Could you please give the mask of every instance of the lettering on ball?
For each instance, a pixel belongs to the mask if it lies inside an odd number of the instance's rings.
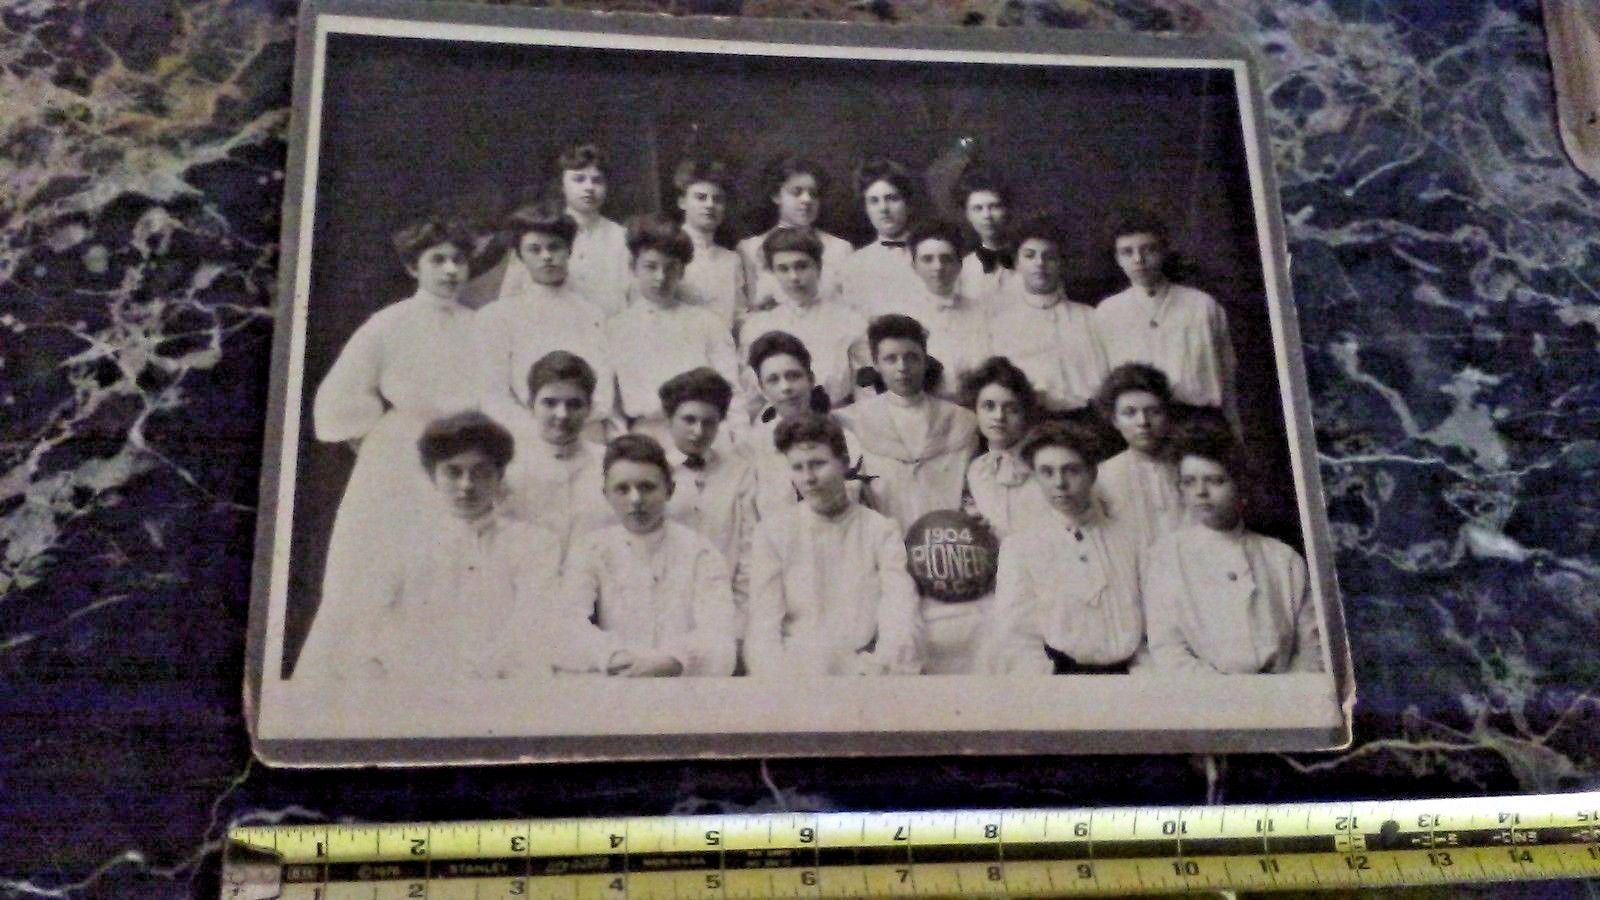
[[[912,530],[921,539],[907,548],[913,576],[926,592],[947,600],[973,599],[991,589],[996,563],[988,534],[978,535],[971,526],[933,526]]]

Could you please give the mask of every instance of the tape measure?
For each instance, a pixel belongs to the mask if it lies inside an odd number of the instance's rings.
[[[399,900],[498,900],[502,898],[696,898],[948,896],[952,897],[1071,896],[1229,889],[1270,890],[1600,877],[1600,792],[1491,798],[1238,806],[876,813],[770,814],[368,825],[350,824],[239,827],[229,832],[221,895],[228,900]]]

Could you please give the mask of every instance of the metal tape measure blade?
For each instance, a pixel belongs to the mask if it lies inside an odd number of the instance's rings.
[[[222,896],[237,900],[255,897],[242,886],[275,882],[285,900],[334,900],[338,898],[705,897],[1063,896],[1229,889],[1298,889],[1600,877],[1600,791],[1582,794],[1379,802],[1048,810],[789,814],[504,821],[379,825],[273,825],[232,829]]]

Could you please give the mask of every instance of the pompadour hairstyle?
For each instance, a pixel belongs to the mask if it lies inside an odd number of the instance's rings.
[[[709,404],[718,410],[720,417],[726,418],[731,405],[733,394],[732,385],[721,375],[709,367],[698,367],[674,376],[660,386],[658,394],[663,409],[669,418],[674,415],[681,404],[691,401],[701,401]]]
[[[876,361],[878,346],[882,341],[895,338],[909,340],[918,344],[926,354],[929,331],[913,317],[897,314],[887,314],[873,319],[869,324],[867,331],[867,337],[870,355]]]
[[[1049,241],[1061,252],[1066,251],[1067,237],[1067,230],[1059,218],[1049,213],[1030,217],[1019,224],[1011,233],[1017,247],[1031,239]]]
[[[819,193],[826,191],[828,183],[827,174],[820,165],[809,159],[796,155],[789,155],[778,158],[768,165],[763,173],[762,182],[765,196],[770,197],[779,193],[784,185],[792,176],[803,174],[810,175],[816,180]]]
[[[584,169],[593,166],[605,173],[607,169],[607,159],[605,153],[595,143],[581,143],[569,147],[562,151],[556,163],[561,172]]]
[[[661,214],[650,213],[632,216],[628,221],[626,228],[626,244],[631,257],[636,260],[643,251],[652,250],[662,253],[687,265],[693,257],[693,246],[690,238],[675,221]]]
[[[780,252],[800,252],[809,255],[820,267],[822,263],[823,246],[820,239],[812,228],[804,227],[785,227],[781,226],[772,230],[762,241],[761,248],[763,263],[767,269],[771,270],[773,257]]]
[[[576,383],[591,402],[597,379],[594,370],[583,358],[564,350],[550,352],[539,359],[530,367],[527,378],[529,402],[535,400],[543,387],[556,382],[568,381]]]
[[[1173,403],[1170,381],[1161,370],[1143,363],[1126,363],[1115,368],[1107,375],[1093,401],[1096,411],[1108,422],[1114,421],[1116,402],[1122,394],[1137,391],[1145,392],[1156,396],[1169,411]]]
[[[674,172],[673,183],[676,191],[680,196],[696,183],[709,183],[718,186],[731,198],[734,192],[733,176],[727,165],[719,160],[706,160],[691,158],[680,161]]]
[[[955,206],[964,210],[968,201],[973,193],[983,191],[994,193],[1008,208],[1012,202],[1012,194],[1009,186],[992,167],[985,165],[972,165],[963,170],[951,190],[951,199]]]
[[[470,257],[474,248],[474,238],[472,232],[463,224],[455,220],[440,218],[428,218],[400,229],[392,235],[391,242],[404,267],[409,269],[415,266],[422,253],[432,247],[447,243],[457,246]]]
[[[1089,464],[1097,466],[1102,460],[1105,442],[1099,433],[1086,422],[1074,420],[1045,422],[1026,435],[1021,443],[1020,456],[1031,467],[1037,454],[1048,447],[1062,447],[1075,451]]]
[[[823,444],[848,467],[850,463],[848,446],[842,426],[830,415],[810,413],[780,422],[774,434],[774,443],[778,453],[786,453],[797,444],[812,443]]]
[[[975,410],[978,396],[985,387],[996,384],[1006,388],[1012,392],[1023,406],[1025,419],[1031,421],[1038,411],[1037,392],[1024,372],[1004,356],[991,356],[975,368],[962,376],[960,384],[960,403],[967,408]]]
[[[669,484],[673,481],[671,466],[660,443],[648,436],[640,434],[625,434],[611,440],[606,446],[602,462],[602,472],[607,475],[614,464],[620,461],[626,461],[657,466],[661,471]]]
[[[1109,235],[1108,246],[1114,248],[1116,241],[1123,237],[1138,234],[1150,234],[1158,240],[1164,250],[1170,250],[1171,246],[1170,232],[1166,223],[1163,219],[1148,209],[1130,208],[1121,211],[1113,220]]]
[[[891,159],[878,157],[864,159],[857,167],[852,175],[857,196],[864,196],[868,188],[879,181],[886,181],[902,194],[903,198],[909,203],[915,201],[918,189],[915,178],[903,164]]]
[[[561,238],[570,248],[575,239],[578,224],[558,204],[542,202],[525,205],[512,212],[502,223],[501,230],[504,238],[515,252],[525,234],[538,233]]]
[[[1209,406],[1191,409],[1173,432],[1171,458],[1180,462],[1184,456],[1197,456],[1220,464],[1242,488],[1250,484],[1254,467],[1244,447],[1235,437],[1226,419],[1220,411]]]
[[[937,240],[948,243],[958,256],[963,252],[963,240],[961,230],[954,225],[941,221],[933,220],[921,223],[912,230],[908,242],[908,247],[914,259],[920,246],[924,241]]]
[[[759,379],[761,367],[771,356],[788,355],[797,359],[809,373],[812,369],[812,357],[805,345],[798,337],[783,331],[768,331],[759,336],[750,346],[748,353],[748,363]]]
[[[514,456],[514,438],[507,429],[483,413],[475,411],[465,411],[434,420],[427,425],[416,443],[422,466],[430,475],[441,461],[470,450],[480,450],[503,473]]]

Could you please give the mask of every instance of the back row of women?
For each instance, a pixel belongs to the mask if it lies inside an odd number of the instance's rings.
[[[1304,563],[1287,545],[1241,530],[1232,433],[1232,353],[1224,314],[1211,296],[1166,280],[1166,229],[1145,217],[1118,227],[1113,249],[1131,287],[1090,309],[1062,296],[1062,233],[1046,219],[1008,228],[1006,189],[989,175],[970,170],[956,190],[979,241],[964,257],[962,233],[943,223],[912,224],[913,181],[896,163],[868,161],[856,181],[878,239],[859,250],[814,229],[822,173],[799,159],[779,161],[771,185],[779,224],[729,250],[712,242],[728,205],[723,167],[690,161],[677,170],[682,223],[641,215],[624,228],[604,218],[605,166],[594,147],[578,147],[562,158],[563,205],[522,208],[506,220],[506,262],[469,282],[470,235],[437,220],[402,231],[395,242],[418,293],[377,313],[355,333],[318,391],[312,417],[320,440],[361,442],[331,540],[320,608],[297,671],[411,672],[425,658],[430,671],[501,677],[556,670],[630,675],[734,672],[740,638],[748,672],[1126,671],[1132,666],[1269,672],[1321,665]],[[919,596],[906,573],[905,530],[926,512],[967,506],[1003,537],[997,596],[959,605]],[[1096,399],[1129,446],[1108,461],[1074,415]],[[1221,426],[1200,427],[1180,460],[1169,438],[1172,409],[1211,406]],[[540,531],[495,539],[501,520]]]

